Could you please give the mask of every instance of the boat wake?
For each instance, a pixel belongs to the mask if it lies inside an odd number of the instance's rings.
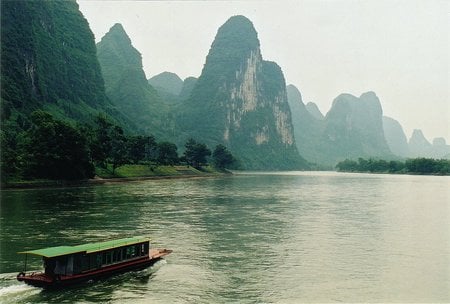
[[[16,272],[12,273],[0,273],[0,303],[14,303],[27,302],[25,299],[32,295],[37,294],[42,290],[37,288],[18,282],[16,278],[17,274]]]
[[[31,296],[40,292],[42,291],[38,288],[23,284],[13,284],[15,285],[4,286],[0,287],[0,303],[17,303],[24,302],[25,299]]]

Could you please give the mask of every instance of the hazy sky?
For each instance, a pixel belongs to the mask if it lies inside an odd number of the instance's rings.
[[[330,109],[333,99],[343,92],[358,96],[367,91],[374,91],[380,99],[385,114],[401,122],[408,139],[414,129],[421,129],[429,142],[435,137],[444,137],[449,145],[450,137],[450,1],[420,0],[301,0],[239,1],[112,1],[78,0],[82,12],[88,21],[98,42],[114,23],[121,23],[131,39],[134,46],[142,54],[144,69],[148,78],[165,71],[177,73],[181,78],[200,75],[205,59],[218,28],[232,15],[244,15],[252,21],[258,33],[264,59],[274,61],[281,66],[288,84],[294,84],[301,92],[305,103],[311,101],[316,103],[324,115]]]

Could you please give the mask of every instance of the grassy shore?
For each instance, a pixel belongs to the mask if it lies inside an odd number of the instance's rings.
[[[62,180],[15,180],[1,185],[2,189],[50,188],[53,187],[67,187],[74,186],[93,185],[113,183],[152,179],[168,179],[181,178],[204,177],[218,176],[226,174],[231,174],[227,171],[220,171],[210,166],[200,168],[200,170],[190,166],[160,166],[138,165],[125,165],[118,168],[117,167],[113,175],[111,166],[104,168],[96,167],[96,178],[85,180],[76,180],[72,181]]]

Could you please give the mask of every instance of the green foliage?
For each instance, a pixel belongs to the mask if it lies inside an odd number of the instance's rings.
[[[151,132],[161,137],[166,135],[164,131],[170,129],[171,124],[171,120],[168,113],[168,107],[160,99],[155,89],[147,81],[142,65],[142,58],[140,53],[132,46],[131,41],[121,24],[115,24],[97,45],[97,52],[106,89],[106,94],[120,112],[127,116],[134,124],[139,132],[147,133]]]
[[[80,179],[93,177],[94,168],[89,159],[89,153],[86,138],[75,128],[64,122],[56,120],[48,113],[42,111],[38,111],[33,113],[31,118],[34,125],[32,129],[27,134],[25,141],[25,157],[26,159],[25,176],[33,178],[66,179]]]
[[[450,175],[450,160],[442,159],[437,160],[424,158],[409,159],[404,162],[398,161],[390,161],[370,159],[359,158],[358,162],[347,159],[338,163],[336,167],[338,171],[349,172],[359,172],[382,173],[399,173],[422,174]]]
[[[110,162],[112,163],[113,173],[114,174],[116,168],[123,165],[128,163],[128,150],[127,139],[124,135],[122,128],[118,126],[113,126],[111,134],[111,141]]]
[[[224,145],[218,144],[220,145],[217,145],[213,152],[212,157],[213,155],[213,162],[216,168],[221,169],[225,169],[230,167],[235,161],[235,159],[231,153]]]
[[[3,121],[17,118],[14,113],[20,113],[29,118],[30,113],[52,103],[54,111],[61,111],[66,118],[87,119],[90,112],[101,110],[108,111],[109,104],[104,91],[104,86],[97,57],[93,35],[86,20],[78,9],[76,1],[1,1],[1,10],[2,14],[1,23],[1,74],[2,84],[1,88],[2,116]],[[87,113],[77,109],[79,105],[90,109]]]
[[[15,128],[10,126],[6,126],[0,130],[0,136],[1,142],[0,146],[1,166],[1,174],[0,174],[2,182],[5,182],[11,179],[15,179],[20,173],[21,166],[23,162],[24,149],[23,145],[24,141],[24,133],[19,131]]]
[[[92,155],[92,159],[94,162],[102,167],[106,167],[107,159],[110,152],[112,148],[112,138],[111,134],[113,126],[113,124],[109,121],[107,117],[103,115],[98,115],[95,121],[95,125],[92,129],[90,141],[91,151]]]
[[[196,168],[198,168],[203,165],[207,163],[207,157],[211,155],[211,151],[207,148],[206,144],[197,142],[193,139],[191,138],[186,142],[184,155],[186,162]]]
[[[167,142],[162,142],[158,144],[158,155],[157,160],[158,164],[167,165],[174,165],[178,163],[179,161],[177,150],[177,146],[173,143]]]
[[[128,149],[129,157],[128,155],[129,160],[135,164],[137,164],[141,161],[146,160],[152,160],[151,153],[156,147],[156,142],[154,136],[130,136],[128,139]]]

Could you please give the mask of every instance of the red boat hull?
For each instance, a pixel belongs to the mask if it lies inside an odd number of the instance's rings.
[[[141,258],[134,260],[108,266],[87,272],[73,275],[55,275],[51,276],[44,273],[19,273],[17,280],[36,287],[41,287],[47,289],[56,289],[88,281],[111,276],[115,274],[122,273],[134,270],[142,270],[152,265],[166,255],[170,254],[173,250],[160,249],[158,250],[151,250],[151,256]]]

